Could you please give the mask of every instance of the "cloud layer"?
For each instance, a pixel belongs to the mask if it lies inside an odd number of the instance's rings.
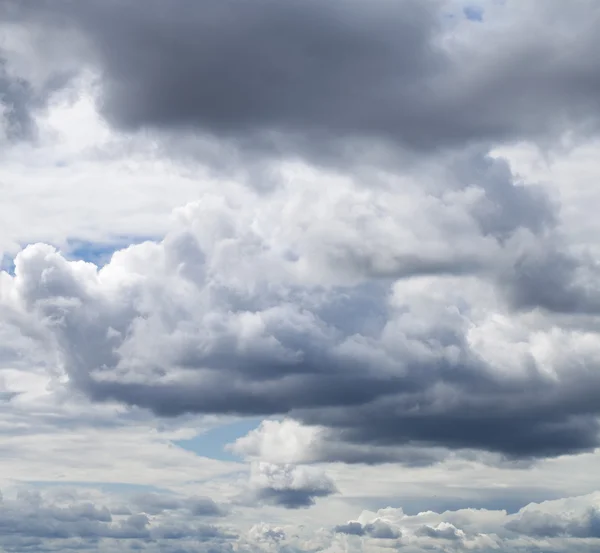
[[[11,551],[159,551],[169,553],[375,553],[392,548],[411,552],[596,552],[600,540],[596,467],[600,450],[600,333],[598,148],[600,8],[595,0],[511,0],[255,0],[145,0],[0,0],[0,488],[0,549]]]
[[[497,550],[512,552],[545,550],[560,551],[591,551],[598,544],[598,495],[594,494],[538,504],[532,503],[512,515],[502,511],[468,509],[439,513],[430,511],[408,516],[400,509],[383,509],[377,512],[363,512],[359,520],[340,525],[334,528],[334,532],[348,536],[347,540],[358,540],[372,543],[381,540],[391,540],[385,545],[399,547],[411,551],[442,551],[449,552],[474,551],[483,552]]]
[[[107,119],[120,128],[193,129],[257,151],[262,146],[291,153],[321,157],[326,150],[335,151],[347,140],[378,139],[424,151],[446,146],[461,146],[469,143],[518,139],[554,140],[567,130],[586,134],[597,130],[599,67],[593,53],[597,48],[598,5],[588,0],[578,0],[567,9],[562,2],[536,0],[523,5],[488,2],[485,26],[464,17],[462,5],[452,1],[378,0],[369,2],[334,0],[326,3],[294,0],[283,4],[270,0],[247,3],[231,0],[177,1],[177,9],[167,9],[160,0],[147,1],[143,10],[132,0],[121,2],[3,1],[4,18],[26,24],[37,31],[51,33],[62,54],[61,41],[76,39],[80,47],[70,58],[84,59],[101,73],[102,106]]]
[[[98,547],[113,547],[126,544],[135,549],[157,546],[172,552],[193,544],[204,543],[206,549],[228,550],[228,542],[237,537],[210,524],[210,519],[204,520],[200,517],[213,514],[190,509],[191,517],[180,510],[179,499],[171,499],[171,505],[164,497],[160,517],[156,517],[156,501],[153,497],[137,498],[138,510],[132,510],[125,505],[109,507],[95,505],[93,500],[87,500],[69,492],[42,495],[38,492],[23,490],[15,498],[3,499],[1,503],[0,525],[1,533],[0,544],[9,550],[28,550],[50,551],[54,547],[70,549],[93,550]],[[198,504],[198,499],[184,500],[184,504]]]

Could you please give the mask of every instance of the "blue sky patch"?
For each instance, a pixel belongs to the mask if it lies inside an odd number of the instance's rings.
[[[13,276],[14,276],[15,267],[14,258],[5,254],[0,256],[0,271],[4,271],[8,273]]]
[[[154,240],[150,237],[118,237],[111,241],[105,242],[93,242],[81,240],[69,240],[66,247],[61,249],[69,259],[80,260],[93,263],[100,267],[108,263],[113,253],[118,250],[133,245],[142,243],[149,240]]]
[[[241,458],[225,449],[225,446],[233,442],[259,426],[262,421],[259,417],[251,419],[245,419],[213,428],[195,437],[190,439],[174,441],[174,444],[188,451],[190,451],[200,456],[211,458],[222,461],[230,461],[239,462]]]
[[[106,265],[110,260],[113,253],[121,249],[147,241],[158,240],[154,237],[137,236],[139,237],[116,237],[112,240],[103,242],[96,242],[73,239],[67,240],[66,245],[51,244],[64,254],[69,260],[80,260],[93,263],[99,267]],[[14,277],[15,265],[14,260],[16,256],[10,256],[6,254],[0,254],[0,271],[5,271]],[[19,248],[23,249],[29,244],[22,244]]]

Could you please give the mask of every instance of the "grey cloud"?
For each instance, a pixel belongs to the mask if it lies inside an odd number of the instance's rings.
[[[240,146],[256,150],[258,143],[315,156],[341,139],[376,138],[423,150],[489,140],[553,137],[568,129],[590,133],[598,129],[600,68],[593,54],[599,47],[594,15],[599,7],[591,2],[577,1],[567,9],[563,3],[534,1],[524,8],[508,3],[495,8],[502,24],[495,26],[493,17],[461,29],[468,38],[462,42],[452,39],[452,22],[445,2],[404,0],[395,2],[291,1],[283,3],[267,0],[249,3],[230,0],[176,1],[177,7],[168,9],[158,0],[147,1],[143,8],[135,1],[39,2],[2,3],[13,20],[77,29],[89,40],[95,53],[90,63],[97,65],[102,73],[103,109],[108,119],[121,128],[193,129],[232,140]],[[549,32],[558,19],[564,32]]]
[[[365,530],[363,526],[360,522],[351,521],[345,524],[336,526],[333,532],[346,534],[351,535],[363,536],[365,534]]]
[[[15,66],[14,60],[15,54],[0,47],[0,137],[11,143],[26,140],[34,141],[38,138],[36,116],[43,112],[54,95],[68,84],[74,75],[73,70],[60,67],[60,64],[47,75],[39,77],[35,83],[31,76],[22,74],[21,68]],[[35,60],[44,66],[44,61]],[[2,3],[0,3],[0,15],[2,8]]]
[[[558,456],[566,452],[572,453],[593,450],[596,446],[600,430],[595,406],[599,391],[599,384],[595,378],[579,383],[565,383],[559,388],[534,377],[526,383],[500,385],[491,378],[488,382],[475,376],[483,367],[472,366],[467,375],[442,376],[444,370],[451,371],[450,367],[439,367],[440,372],[429,376],[438,382],[445,381],[439,394],[405,391],[350,410],[332,407],[325,416],[316,412],[307,411],[298,416],[306,422],[314,424],[325,423],[334,430],[330,438],[352,443],[375,446],[390,446],[398,443],[430,446],[443,445],[452,449],[480,449],[485,442],[485,449],[515,458]],[[412,385],[422,388],[415,382],[404,382],[407,388]],[[459,399],[455,393],[460,390],[465,395]],[[399,450],[397,458],[402,459],[403,453]]]
[[[296,509],[309,507],[315,504],[315,500],[320,497],[326,497],[333,492],[329,489],[316,489],[312,488],[296,489],[280,489],[267,487],[261,489],[256,493],[255,498],[260,502],[271,505],[284,507],[288,509]]]
[[[251,477],[249,493],[247,501],[263,503],[293,509],[306,508],[314,505],[316,499],[329,496],[337,492],[335,485],[327,476],[313,469],[294,465],[280,465],[268,463],[260,463],[253,468]]]
[[[513,306],[518,309],[530,310],[538,307],[552,312],[566,314],[583,314],[596,315],[600,312],[599,291],[596,275],[597,271],[596,261],[588,256],[577,255],[568,251],[568,247],[560,245],[561,237],[553,235],[551,239],[532,247],[525,247],[515,260],[513,265],[500,277],[508,299]]]
[[[26,550],[30,546],[36,546],[43,543],[61,550],[73,548],[81,550],[94,549],[102,539],[108,544],[122,544],[122,539],[134,543],[157,544],[164,546],[170,541],[180,540],[183,546],[189,541],[214,542],[216,547],[235,536],[212,525],[193,523],[193,512],[186,518],[160,517],[154,516],[152,521],[145,513],[139,512],[127,515],[118,515],[105,506],[99,506],[72,498],[65,503],[65,497],[60,501],[37,493],[25,491],[20,493],[16,498],[4,498],[0,504],[0,545],[16,551]],[[193,504],[195,499],[191,498]]]
[[[183,509],[188,511],[192,516],[220,517],[226,514],[225,509],[216,504],[212,499],[205,497],[188,497],[182,498],[175,496],[169,496],[165,494],[149,493],[136,496],[135,501],[136,505],[144,512],[153,515],[159,514],[167,511]]]
[[[24,80],[10,74],[7,68],[7,63],[2,57],[2,51],[0,48],[0,130],[4,127],[4,135],[9,140],[31,137],[34,131],[34,123],[31,114],[33,110],[35,103],[32,90],[28,83]]]
[[[434,527],[427,525],[425,525],[416,530],[415,534],[419,536],[427,537],[435,539],[444,540],[448,540],[452,541],[461,539],[461,535],[460,535],[455,527],[451,525],[449,525],[438,527]]]
[[[492,235],[501,240],[507,239],[519,228],[527,229],[536,234],[541,234],[554,228],[557,223],[558,206],[548,194],[547,190],[536,184],[519,181],[514,174],[508,162],[501,158],[494,158],[480,154],[459,157],[453,168],[456,182],[461,186],[468,188],[475,188],[485,192],[473,206],[473,216],[480,226],[482,232],[487,235]]]
[[[372,523],[370,523],[365,526],[365,530],[370,537],[377,539],[397,539],[401,537],[401,533],[399,530],[395,529],[389,524],[383,521],[375,521]]]
[[[396,539],[400,538],[402,534],[398,529],[394,528],[389,524],[379,520],[364,525],[359,522],[352,521],[342,525],[339,525],[334,528],[334,532],[351,535],[362,536],[368,536],[377,539]]]
[[[597,507],[590,507],[581,515],[570,513],[552,513],[536,511],[528,511],[522,512],[515,518],[506,523],[506,528],[516,533],[543,538],[565,537],[580,538],[600,538],[600,512]]]

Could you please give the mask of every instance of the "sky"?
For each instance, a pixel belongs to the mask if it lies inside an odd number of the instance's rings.
[[[600,2],[583,0],[0,0],[0,551],[10,553],[110,552],[211,553],[591,553],[600,549],[600,160]]]

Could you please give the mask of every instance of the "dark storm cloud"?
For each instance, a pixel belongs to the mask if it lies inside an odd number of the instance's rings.
[[[143,2],[91,0],[84,2],[30,0],[11,6],[13,19],[36,20],[44,25],[77,28],[90,41],[96,56],[90,62],[102,69],[103,113],[120,128],[195,129],[210,135],[234,138],[238,144],[253,147],[262,142],[316,155],[327,142],[343,138],[379,138],[421,150],[478,141],[549,137],[566,129],[595,130],[600,112],[600,64],[593,53],[600,47],[597,29],[590,23],[599,6],[581,0],[568,8],[556,2],[533,2],[531,14],[508,4],[502,9],[512,17],[509,27],[490,27],[485,43],[473,39],[465,45],[452,39],[445,2],[408,0],[363,2],[356,0],[305,0],[244,2],[233,0],[180,0],[167,4],[159,0]],[[543,24],[559,19],[568,32],[549,34]],[[479,29],[488,25],[488,21],[474,25]]]
[[[511,459],[557,456],[567,452],[573,453],[592,450],[597,446],[600,433],[598,418],[597,399],[600,395],[600,379],[593,377],[580,382],[575,378],[557,385],[538,377],[525,382],[503,383],[495,379],[486,380],[476,375],[486,372],[483,367],[474,366],[459,379],[449,377],[443,367],[434,375],[422,366],[423,381],[420,385],[415,382],[407,383],[405,391],[353,409],[331,408],[325,413],[307,411],[297,416],[309,424],[326,424],[329,429],[328,440],[364,446],[368,444],[374,446],[370,462],[377,462],[377,453],[382,445],[380,462],[388,462],[394,453],[384,448],[400,444],[430,446],[440,445],[455,449],[484,449],[504,455]],[[351,462],[354,453],[351,448],[346,456],[342,447],[341,455]],[[422,458],[424,463],[435,461],[434,455]],[[428,378],[437,384],[430,388],[425,382]],[[400,450],[396,455],[401,461],[405,454]],[[414,385],[413,393],[407,389]]]
[[[455,368],[442,362],[436,365],[415,365],[405,378],[378,379],[366,363],[363,368],[364,376],[345,374],[349,364],[339,366],[339,371],[311,376],[309,366],[305,374],[302,365],[295,365],[296,377],[270,379],[262,383],[247,382],[243,390],[231,385],[226,378],[196,385],[174,385],[89,382],[86,392],[97,400],[113,399],[153,410],[159,415],[175,416],[185,412],[220,412],[244,415],[289,413],[297,419],[329,428],[331,443],[378,446],[367,452],[333,446],[322,453],[324,459],[374,463],[398,460],[412,464],[428,464],[439,459],[435,454],[388,451],[385,447],[399,445],[442,446],[454,449],[484,449],[516,458],[544,457],[591,450],[597,446],[600,428],[597,417],[600,380],[591,375],[581,381],[563,382],[560,386],[539,376],[513,383],[495,378],[474,358],[466,357]],[[319,365],[331,368],[336,360],[325,356]],[[467,349],[467,345],[457,342],[455,346]]]

